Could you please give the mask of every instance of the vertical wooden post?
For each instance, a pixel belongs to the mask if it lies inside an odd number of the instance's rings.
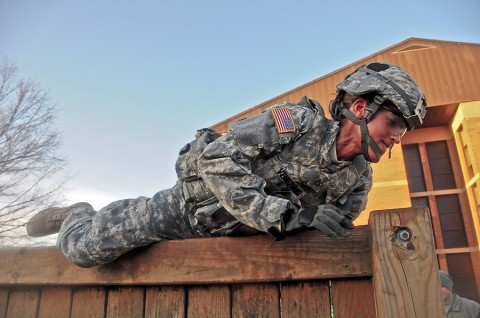
[[[443,303],[440,292],[440,283],[438,275],[438,268],[429,209],[420,207],[371,212],[369,220],[369,226],[371,234],[373,274],[374,288],[377,316],[381,318],[444,317]]]

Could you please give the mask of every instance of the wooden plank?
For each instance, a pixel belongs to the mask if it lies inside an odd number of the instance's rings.
[[[330,297],[328,281],[315,281],[313,282],[306,282],[284,283],[281,284],[282,317],[289,318],[309,318],[313,317],[322,318],[331,318],[330,307]]]
[[[428,198],[434,232],[436,245],[439,248],[444,248],[445,246],[441,226],[440,221],[440,217],[438,211],[437,201],[435,195],[433,194],[428,196]],[[430,163],[428,159],[428,155],[427,151],[426,144],[423,143],[418,145],[424,176],[426,189],[428,191],[434,191],[433,181],[431,172]]]
[[[15,318],[19,317],[24,318],[28,318],[30,317],[35,318],[36,316],[39,297],[40,292],[38,288],[15,288],[10,291],[10,293],[7,311],[5,316],[8,318]]]
[[[374,211],[370,216],[369,224],[371,231],[373,264],[374,270],[374,288],[376,303],[377,317],[381,318],[386,317],[443,317],[444,313],[443,304],[440,294],[440,286],[434,240],[431,230],[432,226],[428,209],[421,207],[398,209],[383,211]]]
[[[279,284],[245,284],[243,285],[235,285],[232,289],[232,316],[240,318],[261,317],[267,318],[268,317],[280,317],[280,305]]]
[[[439,126],[435,127],[431,127],[415,130],[415,133],[409,133],[402,137],[401,141],[402,145],[412,144],[416,144],[430,142],[447,140],[452,138],[453,136],[452,132],[448,126]]]
[[[106,300],[106,292],[105,288],[101,287],[84,287],[80,288],[73,289],[72,301],[71,316],[73,318],[77,317],[80,318],[84,317],[95,318],[102,318],[105,316]]]
[[[361,279],[341,280],[332,280],[332,292],[333,312],[335,318],[348,318],[352,317],[359,318],[368,318],[375,317],[375,305],[373,289],[373,284],[371,279],[359,278]]]
[[[164,286],[160,287],[147,287],[146,290],[145,313],[145,317],[172,318],[184,318],[185,316],[186,299],[185,292],[185,287],[181,286]]]
[[[215,286],[204,286],[190,287],[188,290],[188,302],[187,317],[207,317],[212,318],[219,317],[217,318],[230,317],[230,308],[231,304],[230,299],[230,291],[228,286],[213,285]]]
[[[45,248],[14,248],[0,249],[0,285],[39,285],[46,284],[51,285],[144,284],[165,284],[230,283],[263,281],[304,280],[337,277],[360,277],[372,275],[371,255],[367,227],[361,225],[351,232],[351,236],[346,238],[331,238],[314,231],[302,233],[289,237],[282,241],[277,241],[266,234],[253,237],[229,237],[166,241],[133,251],[110,264],[86,269],[78,267],[67,261],[55,247]]]
[[[42,289],[40,296],[40,301],[38,318],[69,317],[70,313],[71,301],[71,289],[67,287],[46,287]]]
[[[6,317],[6,313],[8,305],[9,294],[9,290],[6,288],[0,288],[0,317]]]
[[[106,318],[129,317],[134,318],[143,317],[144,309],[144,288],[138,287],[111,287],[108,289],[107,306]]]

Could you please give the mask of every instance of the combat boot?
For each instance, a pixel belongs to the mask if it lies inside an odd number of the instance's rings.
[[[28,222],[26,226],[27,232],[29,236],[34,237],[39,237],[48,235],[58,233],[64,220],[69,215],[73,212],[79,210],[94,209],[89,203],[81,202],[67,207],[62,208],[54,207],[45,209],[39,212],[32,217]]]

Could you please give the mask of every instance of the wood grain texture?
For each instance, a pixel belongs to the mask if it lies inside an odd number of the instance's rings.
[[[428,208],[411,208],[385,211],[381,213],[377,211],[372,212],[369,222],[371,230],[373,264],[374,272],[374,288],[376,304],[377,317],[394,317],[398,318],[427,317],[443,317],[443,303],[440,296],[440,285],[432,231],[432,227]],[[410,240],[400,241],[395,234],[400,229],[409,229],[413,236]]]
[[[69,317],[76,318],[86,317],[93,318],[102,318],[105,316],[106,300],[106,289],[102,287],[82,287],[73,289],[72,294],[72,301],[71,316]]]
[[[144,288],[140,287],[123,287],[119,288],[109,288],[108,291],[107,311],[106,316],[108,318],[127,317],[134,318],[143,317],[144,313]]]
[[[279,284],[245,284],[243,285],[237,285],[232,288],[232,316],[240,318],[245,318],[256,317],[267,318],[280,317],[280,303]]]
[[[217,318],[230,317],[230,309],[231,305],[230,298],[230,290],[228,286],[200,286],[188,288],[188,304],[187,317],[202,317]]]
[[[125,285],[154,284],[158,285],[212,283],[227,283],[316,279],[334,277],[359,277],[372,275],[371,256],[367,229],[364,225],[353,230],[350,237],[342,238],[331,238],[314,231],[291,236],[282,241],[278,241],[267,235],[251,237],[229,237],[165,241],[144,248],[140,248],[121,257],[112,263],[87,269],[77,267],[64,258],[56,248],[16,248],[0,249],[0,285],[87,285],[118,284]]]
[[[314,281],[306,282],[284,283],[281,284],[282,317],[289,318],[309,318],[313,317],[320,318],[330,318],[330,301],[328,280],[324,281]]]
[[[35,318],[37,313],[37,309],[39,298],[40,293],[39,288],[25,288],[16,288],[10,291],[8,306],[5,317],[10,318],[8,317],[16,318],[14,317],[29,318]]]
[[[145,313],[145,317],[172,318],[185,318],[186,296],[186,288],[182,286],[163,286],[161,287],[147,287],[146,290]]]
[[[373,284],[371,279],[359,278],[361,279],[341,280],[332,280],[332,297],[334,317],[337,318],[348,318],[352,317],[359,318],[368,318],[375,317],[375,305],[373,289]]]
[[[6,317],[7,307],[8,307],[9,293],[9,289],[5,288],[0,288],[0,317]]]
[[[70,313],[71,303],[71,289],[68,287],[46,287],[41,289],[40,300],[38,318],[69,317]]]

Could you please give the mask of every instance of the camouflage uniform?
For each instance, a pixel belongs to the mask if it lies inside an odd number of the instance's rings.
[[[178,182],[170,189],[159,192],[152,197],[117,201],[96,212],[92,210],[72,213],[64,222],[59,234],[58,243],[66,257],[78,265],[87,267],[111,261],[133,248],[167,239],[177,239],[198,237],[250,235],[265,232],[278,236],[282,236],[284,223],[283,216],[292,204],[299,206],[333,204],[355,217],[365,208],[368,194],[372,185],[372,172],[369,164],[360,156],[353,161],[331,161],[335,156],[335,139],[339,129],[339,122],[328,120],[318,102],[305,98],[298,104],[280,103],[258,115],[232,124],[229,133],[221,136],[210,130],[200,132],[200,136],[181,150],[177,166]],[[288,128],[280,128],[274,109],[286,108],[291,120]]]

